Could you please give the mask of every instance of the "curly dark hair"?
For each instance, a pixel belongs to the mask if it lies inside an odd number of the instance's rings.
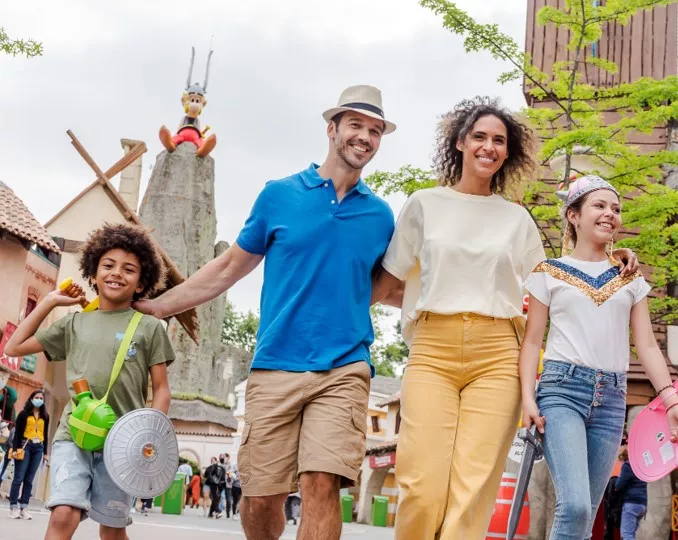
[[[134,300],[144,297],[150,297],[166,283],[167,270],[157,246],[155,242],[143,227],[127,224],[113,224],[105,223],[103,227],[92,232],[82,247],[81,251],[80,268],[83,278],[87,280],[93,279],[96,275],[100,259],[107,252],[113,249],[121,249],[136,256],[140,264],[140,280],[139,284],[143,289],[141,293],[134,296]],[[98,293],[96,285],[92,284],[93,289]]]
[[[470,133],[476,121],[481,117],[489,115],[495,116],[505,124],[507,135],[508,157],[500,169],[492,178],[490,188],[493,193],[505,193],[519,185],[522,181],[532,178],[537,168],[535,157],[536,141],[533,131],[520,122],[506,109],[500,106],[498,99],[477,96],[473,99],[460,102],[454,109],[443,116],[438,128],[433,166],[439,177],[439,184],[446,186],[457,184],[461,179],[463,167],[463,154],[456,146],[459,140],[463,141]]]

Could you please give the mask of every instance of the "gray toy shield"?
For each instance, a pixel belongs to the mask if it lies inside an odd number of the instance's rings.
[[[178,467],[179,455],[177,438],[170,419],[159,410],[144,408],[127,413],[114,424],[107,436],[103,452],[105,466],[110,477],[119,488],[128,494],[140,498],[153,498],[164,493],[173,481]]]

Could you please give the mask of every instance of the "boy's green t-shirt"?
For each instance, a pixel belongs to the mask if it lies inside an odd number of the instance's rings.
[[[76,398],[71,383],[82,378],[86,379],[95,398],[100,399],[107,391],[116,355],[134,311],[131,307],[125,310],[111,311],[77,312],[66,315],[47,329],[39,330],[35,336],[50,361],[66,361],[67,383],[71,397]],[[140,321],[128,350],[122,369],[106,400],[119,417],[133,410],[145,407],[148,394],[149,370],[151,366],[164,363],[171,364],[175,357],[169,338],[160,320],[145,314]],[[63,412],[54,440],[72,440],[68,426],[72,405],[70,400]]]

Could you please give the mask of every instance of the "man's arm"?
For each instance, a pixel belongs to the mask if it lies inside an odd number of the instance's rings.
[[[377,269],[376,273],[373,277],[372,284],[371,305],[377,303],[381,303],[385,305],[390,305],[394,307],[401,308],[405,282],[398,279],[382,267]]]
[[[142,300],[133,304],[134,308],[143,313],[149,314],[161,319],[180,313],[214,299],[225,292],[241,279],[251,272],[262,260],[264,256],[247,252],[236,243],[218,257],[211,261],[184,282],[152,300]]]

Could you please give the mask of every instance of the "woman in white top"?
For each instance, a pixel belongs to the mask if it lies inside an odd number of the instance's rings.
[[[621,225],[621,205],[618,192],[602,178],[588,174],[573,182],[568,192],[559,194],[565,201],[566,232],[564,251],[572,238],[575,247],[571,254],[541,263],[528,278],[525,285],[530,294],[530,308],[525,339],[520,356],[524,426],[535,424],[543,437],[545,456],[556,490],[556,509],[550,540],[591,538],[593,521],[611,474],[621,442],[626,412],[626,374],[630,356],[629,323],[632,329],[638,356],[650,380],[665,400],[674,443],[678,434],[678,400],[663,356],[654,337],[646,298],[650,288],[639,271],[622,277],[617,261],[608,254],[613,240]],[[547,318],[550,322],[542,372],[535,400],[534,385]]]
[[[483,540],[491,517],[506,455],[517,428],[520,413],[519,348],[525,323],[522,315],[523,281],[545,256],[538,229],[526,209],[501,197],[525,178],[529,178],[535,168],[533,134],[492,100],[478,98],[463,102],[445,116],[440,124],[435,162],[441,185],[414,193],[405,203],[373,289],[373,302],[385,299],[406,279],[402,308],[402,333],[411,350],[404,376],[401,399],[401,421],[396,460],[396,475],[401,491],[396,520],[396,539]]]

